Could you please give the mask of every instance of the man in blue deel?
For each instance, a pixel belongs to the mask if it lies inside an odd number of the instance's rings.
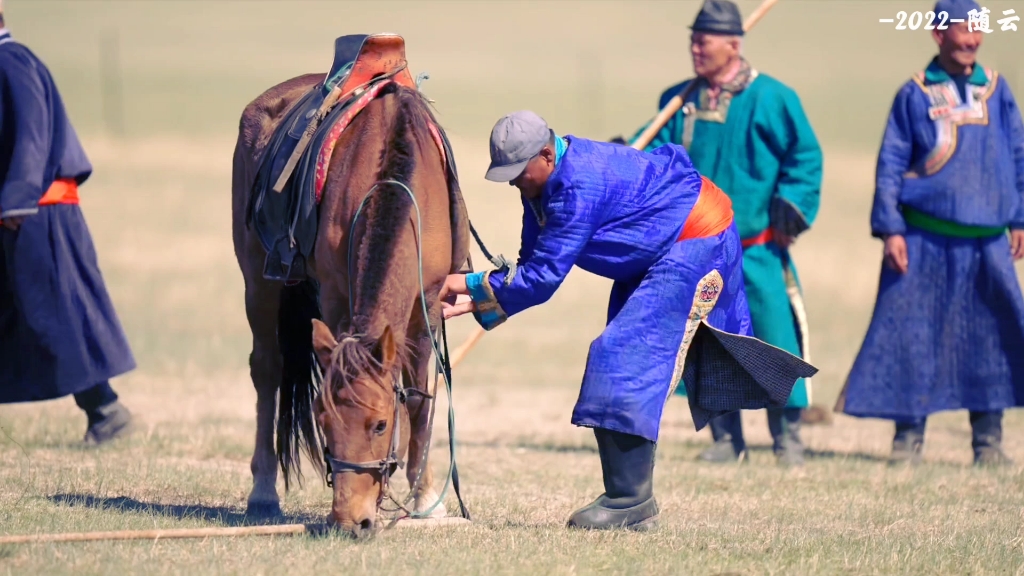
[[[1007,81],[998,73],[979,64],[976,56],[985,33],[970,29],[970,11],[982,12],[974,0],[939,0],[934,11],[962,21],[932,32],[939,54],[899,90],[893,103],[878,157],[874,202],[870,219],[872,235],[884,240],[884,260],[873,318],[836,408],[854,416],[888,419],[895,423],[891,462],[917,464],[921,456],[927,417],[937,411],[968,410],[975,464],[1010,464],[1002,449],[1002,411],[1024,405],[1024,301],[1012,261],[1024,258],[1024,123]]]
[[[613,280],[605,331],[592,343],[572,424],[594,428],[602,465],[605,493],[570,517],[569,527],[593,529],[623,528],[644,529],[654,526],[658,513],[652,483],[655,450],[664,404],[682,379],[697,430],[715,416],[737,410],[785,405],[797,378],[810,376],[817,370],[791,354],[753,338],[742,278],[742,250],[728,196],[696,171],[683,147],[670,143],[649,153],[572,136],[558,137],[537,114],[522,110],[499,119],[491,134],[489,180],[509,183],[519,189],[524,207],[521,247],[517,264],[486,272],[450,275],[440,293],[446,318],[470,312],[488,331],[519,312],[548,300],[574,266]],[[458,302],[456,295],[469,295],[469,300]]]
[[[87,415],[86,443],[100,444],[128,432],[132,417],[109,384],[109,379],[135,369],[135,362],[101,277],[92,240],[78,203],[78,187],[90,176],[92,168],[65,113],[62,99],[46,66],[26,47],[15,41],[4,26],[0,10],[0,189],[0,403],[39,401],[74,395],[75,402]]]

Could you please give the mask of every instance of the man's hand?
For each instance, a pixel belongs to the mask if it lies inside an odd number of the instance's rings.
[[[1014,229],[1010,231],[1011,251],[1015,260],[1019,260],[1024,259],[1024,229]]]
[[[473,312],[477,309],[475,304],[468,295],[459,295],[453,304],[442,302],[442,313],[445,320]]]
[[[444,283],[441,288],[439,294],[439,299],[443,302],[454,305],[458,295],[469,295],[465,274],[449,274],[446,278]]]
[[[891,235],[886,238],[884,244],[884,261],[887,266],[901,274],[907,273],[908,268],[908,260],[907,247],[905,239],[902,235]]]
[[[9,230],[17,231],[24,220],[24,217],[18,217],[8,217],[3,219],[3,226]]]
[[[442,302],[442,312],[445,319],[452,318],[475,310],[475,305],[469,297],[469,291],[467,286],[465,274],[449,274],[439,293],[439,298]]]

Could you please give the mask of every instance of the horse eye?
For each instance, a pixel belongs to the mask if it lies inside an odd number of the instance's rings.
[[[387,424],[386,420],[380,420],[374,428],[374,433],[378,435],[382,435],[387,429]]]

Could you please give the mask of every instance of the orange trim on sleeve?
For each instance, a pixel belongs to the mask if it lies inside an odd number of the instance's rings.
[[[691,211],[677,240],[682,240],[712,237],[723,232],[733,223],[734,217],[731,200],[721,189],[706,177],[701,176],[702,182],[701,190],[697,200]]]

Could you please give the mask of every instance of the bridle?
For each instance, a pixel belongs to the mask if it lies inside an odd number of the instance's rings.
[[[398,468],[404,468],[404,463],[398,456],[401,439],[401,417],[400,406],[405,405],[410,394],[418,395],[425,398],[432,399],[432,395],[417,389],[405,389],[401,382],[401,377],[397,376],[392,385],[395,395],[392,432],[390,443],[387,454],[383,459],[360,462],[351,462],[334,458],[325,443],[323,450],[324,459],[326,466],[326,481],[328,486],[333,487],[335,476],[342,473],[374,473],[379,474],[381,487],[377,500],[377,506],[379,510],[385,496],[388,492],[390,478]]]

